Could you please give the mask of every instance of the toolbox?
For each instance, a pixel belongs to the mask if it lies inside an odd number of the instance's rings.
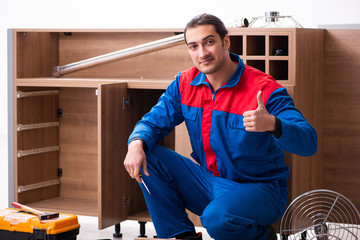
[[[59,217],[57,218],[46,220],[40,220],[37,216],[25,211],[18,209],[7,208],[7,209],[0,210],[0,240],[76,240],[77,236],[79,233],[80,224],[78,222],[77,216],[73,214],[59,214]]]

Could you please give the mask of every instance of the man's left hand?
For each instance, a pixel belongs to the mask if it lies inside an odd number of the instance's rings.
[[[257,99],[258,105],[257,109],[249,111],[244,112],[243,115],[243,119],[245,130],[251,132],[263,132],[268,131],[273,132],[275,129],[275,117],[269,114],[262,100],[262,91],[259,91],[257,95]]]

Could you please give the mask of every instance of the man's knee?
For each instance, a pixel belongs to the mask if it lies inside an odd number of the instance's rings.
[[[256,235],[257,229],[257,224],[255,220],[235,215],[228,212],[224,206],[215,206],[210,204],[204,211],[201,217],[202,224],[207,230],[211,237],[218,240],[225,239],[254,239]]]

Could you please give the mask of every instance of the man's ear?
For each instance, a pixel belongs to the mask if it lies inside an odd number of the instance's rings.
[[[230,38],[228,34],[226,35],[225,36],[223,41],[224,45],[224,48],[227,50],[231,49],[230,48]]]

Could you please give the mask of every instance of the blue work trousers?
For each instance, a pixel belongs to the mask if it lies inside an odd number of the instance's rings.
[[[280,219],[285,209],[287,198],[287,189],[286,184],[282,184],[277,181],[269,182],[252,182],[240,183],[212,175],[209,171],[177,153],[161,146],[156,146],[151,152],[147,153],[147,166],[150,176],[143,175],[143,180],[149,188],[151,196],[140,183],[154,225],[159,238],[169,238],[188,231],[195,231],[194,226],[188,217],[185,208],[200,216],[201,222],[211,237],[217,240],[240,240],[266,239],[267,233],[267,226]]]

